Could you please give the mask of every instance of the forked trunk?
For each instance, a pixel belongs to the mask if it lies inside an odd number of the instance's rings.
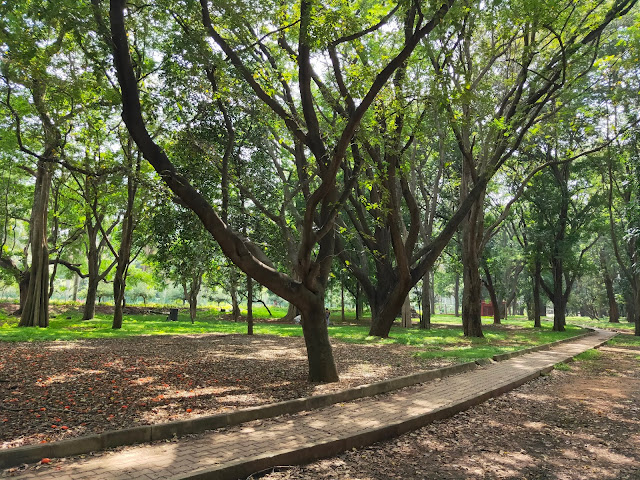
[[[396,285],[396,288],[386,296],[385,303],[381,305],[376,300],[369,299],[371,310],[371,325],[369,335],[378,337],[387,338],[391,328],[397,316],[401,311],[403,304],[410,290],[408,283],[404,288],[400,288],[400,285]]]

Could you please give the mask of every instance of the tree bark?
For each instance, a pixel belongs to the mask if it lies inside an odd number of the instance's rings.
[[[412,328],[411,309],[409,294],[405,297],[405,300],[401,310],[402,326],[405,328]]]
[[[47,327],[49,323],[49,314],[48,310],[49,300],[49,253],[47,239],[47,226],[48,204],[52,175],[51,164],[40,160],[38,162],[30,227],[31,256],[32,256],[28,288],[19,326],[30,326]]]
[[[494,287],[492,278],[487,266],[483,264],[483,269],[485,273],[485,280],[484,284],[488,291],[490,296],[491,301],[493,308],[494,325],[498,325],[501,324],[501,316],[500,305],[498,301],[497,295]]]
[[[72,300],[73,302],[77,302],[78,292],[79,286],[79,282],[80,276],[79,278],[78,274],[74,273],[73,285],[72,296]]]
[[[99,250],[97,246],[97,242],[98,226],[93,224],[90,219],[86,220],[87,245],[88,279],[87,293],[84,306],[82,320],[89,320],[94,318],[95,312],[96,295],[99,283],[99,275],[100,259]]]
[[[532,276],[533,288],[533,312],[534,328],[541,328],[541,297],[540,293],[541,281],[541,271],[542,267],[540,259],[536,259],[535,262],[534,271]]]
[[[324,302],[318,301],[303,304],[300,308],[302,313],[302,327],[304,335],[309,368],[308,378],[310,382],[333,382],[338,381],[338,376],[329,339],[325,316]]]
[[[246,278],[247,282],[247,335],[253,335],[253,313],[252,309],[253,299],[253,282],[251,277],[248,274]]]
[[[355,303],[356,309],[356,322],[360,320],[361,320],[362,316],[363,306],[363,301],[361,293],[361,288],[359,284],[357,282],[356,287]]]
[[[459,297],[460,281],[460,277],[458,272],[455,273],[454,294],[454,313],[456,317],[460,317],[460,306]]]
[[[613,287],[613,281],[608,271],[606,269],[604,272],[604,280],[609,306],[609,323],[619,323],[619,311]]]
[[[484,199],[484,192],[474,204],[462,225],[462,252],[463,274],[463,291],[462,314],[464,336],[472,337],[483,337],[481,319],[482,285],[479,270],[480,247],[483,236],[484,211],[483,207]],[[463,191],[466,191],[467,186],[463,185]]]
[[[431,310],[430,287],[430,270],[423,277],[422,289],[421,293],[422,309],[420,320],[420,329],[431,329]]]

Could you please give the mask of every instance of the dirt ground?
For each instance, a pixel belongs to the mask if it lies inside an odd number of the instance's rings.
[[[412,356],[416,348],[399,345],[359,345],[334,342],[334,353],[341,378],[340,382],[327,385],[307,383],[307,362],[303,339],[271,336],[221,335],[208,334],[187,336],[157,336],[86,340],[71,342],[0,343],[0,449],[30,444],[54,441],[103,431],[226,412],[231,410],[344,389],[422,370],[449,365],[451,361],[421,360]]]
[[[299,467],[285,467],[251,477],[266,480],[316,480],[459,479],[524,479],[533,480],[640,479],[640,349],[603,347],[598,359],[571,363],[568,371],[556,370],[507,394],[452,417],[392,440]]]

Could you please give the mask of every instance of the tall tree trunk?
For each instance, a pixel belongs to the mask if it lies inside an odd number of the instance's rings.
[[[251,277],[248,274],[246,278],[247,280],[247,335],[253,335],[253,313],[252,309],[253,299],[253,282]]]
[[[606,269],[604,272],[604,279],[605,287],[609,305],[609,323],[619,323],[619,311],[613,287],[613,281],[608,271]]]
[[[26,301],[29,284],[30,271],[29,270],[21,272],[19,278],[19,308],[15,315],[21,315],[25,305]]]
[[[114,300],[114,315],[112,325],[112,329],[121,329],[123,321],[123,309],[125,305],[126,279],[131,258],[131,253],[133,241],[133,234],[135,230],[135,220],[134,216],[135,202],[138,185],[137,175],[140,170],[141,160],[139,154],[136,159],[135,170],[135,174],[130,174],[128,180],[128,195],[127,206],[122,223],[121,241],[119,246],[116,267],[113,284]],[[127,157],[131,160],[134,157],[130,155]]]
[[[74,272],[73,279],[72,300],[73,302],[77,302],[79,285],[79,281],[80,277],[75,273]]]
[[[564,331],[566,322],[566,305],[563,284],[563,259],[555,256],[552,260],[553,286],[553,298],[552,298],[554,306],[554,320],[553,331]]]
[[[355,312],[356,318],[356,322],[362,319],[363,303],[363,299],[361,293],[361,288],[359,283],[357,283],[355,288],[356,288],[355,300],[356,314]]]
[[[609,323],[619,323],[619,317],[620,317],[618,305],[615,296],[613,285],[613,280],[609,272],[607,255],[604,249],[600,249],[600,259],[604,283],[609,305]]]
[[[532,276],[533,288],[533,310],[534,328],[541,328],[541,297],[540,293],[541,283],[541,270],[542,268],[540,259],[536,259],[535,264],[534,271]]]
[[[33,204],[30,223],[31,264],[29,276],[29,282],[24,305],[19,325],[45,327],[49,326],[49,314],[48,310],[49,300],[49,253],[47,239],[47,224],[48,206],[52,175],[51,165],[45,161],[38,161]]]
[[[301,306],[301,310],[303,319],[302,324],[307,353],[309,369],[309,381],[316,382],[320,381],[325,382],[331,382],[338,381],[338,375],[333,356],[332,350],[325,318],[325,310],[324,303],[318,299],[313,299],[316,301],[304,302]]]
[[[230,294],[232,302],[232,315],[234,323],[240,321],[240,308],[238,300],[237,289],[237,275],[231,279],[230,286]]]
[[[95,308],[97,295],[97,291],[99,282],[97,277],[92,277],[91,274],[88,278],[88,285],[87,292],[83,309],[83,313],[82,320],[90,320],[94,318],[95,314]]]
[[[96,243],[97,241],[98,226],[93,224],[88,219],[86,223],[87,243],[88,280],[87,292],[83,312],[82,320],[89,320],[94,318],[95,312],[96,293],[98,288],[99,280],[99,273],[100,261],[98,248]]]
[[[346,320],[345,313],[345,294],[344,277],[344,273],[342,273],[341,276],[341,317],[343,324]]]
[[[421,296],[422,306],[422,310],[420,320],[420,329],[431,329],[431,316],[430,293],[430,269],[423,277]]]
[[[192,280],[191,287],[189,291],[189,305],[190,317],[192,324],[193,324],[197,315],[197,298],[201,287],[203,275],[201,274],[195,274]]]
[[[486,288],[489,293],[491,301],[493,308],[494,325],[498,325],[501,324],[501,318],[500,305],[498,301],[497,295],[493,283],[492,278],[487,266],[483,264],[483,269],[485,273],[485,281],[484,283]]]
[[[474,204],[462,225],[462,252],[463,274],[463,291],[462,314],[464,336],[471,337],[483,337],[481,319],[482,285],[479,270],[480,247],[483,235],[484,209],[483,211],[484,195],[482,195]],[[463,186],[463,191],[467,191]]]
[[[455,273],[454,292],[454,312],[456,317],[460,317],[460,304],[459,300],[460,282],[460,276],[458,272]]]
[[[412,328],[411,308],[409,294],[405,298],[401,311],[402,325],[405,328]]]
[[[430,286],[429,290],[430,302],[430,311],[431,315],[435,315],[435,287],[434,289],[435,283],[435,274],[433,270],[430,270],[431,274],[430,275]]]

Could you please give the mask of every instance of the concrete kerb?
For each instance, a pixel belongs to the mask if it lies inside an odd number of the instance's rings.
[[[492,358],[495,362],[507,360],[512,358],[539,351],[548,350],[560,344],[579,339],[593,334],[595,330],[589,327],[580,327],[592,331],[578,335],[559,340],[546,344],[530,347],[512,352],[494,355]]]
[[[479,366],[489,364],[491,360],[484,359],[474,362],[470,362],[418,373],[348,389],[334,393],[300,398],[282,402],[239,410],[234,412],[152,425],[146,425],[125,429],[117,430],[50,443],[0,450],[0,469],[39,461],[43,458],[60,458],[89,453],[116,447],[167,439],[241,424],[246,422],[325,407],[337,403],[347,402],[370,396],[378,395],[444,377],[473,370]],[[537,350],[547,349],[557,344],[583,337],[591,333],[565,339],[541,346],[501,355],[494,356],[494,361],[500,361]]]
[[[234,480],[240,478],[245,478],[257,472],[279,465],[293,465],[309,463],[318,459],[330,457],[353,448],[360,448],[381,441],[398,436],[425,426],[434,421],[444,419],[498,396],[551,371],[554,367],[545,367],[525,377],[493,389],[488,390],[470,399],[464,400],[448,406],[439,408],[428,413],[377,428],[373,428],[348,437],[332,438],[319,442],[303,444],[295,449],[271,452],[246,459],[238,460],[174,477],[170,480],[185,480],[189,479],[202,480]]]
[[[225,414],[207,416],[191,419],[110,431],[99,434],[79,437],[61,441],[0,450],[0,469],[8,468],[26,463],[38,462],[43,458],[58,458],[84,454],[116,447],[167,439],[241,424],[246,422],[321,408],[337,403],[347,402],[370,396],[381,394],[444,377],[469,371],[491,362],[486,359],[418,373],[348,389],[334,393],[300,398],[282,402],[239,410]]]

